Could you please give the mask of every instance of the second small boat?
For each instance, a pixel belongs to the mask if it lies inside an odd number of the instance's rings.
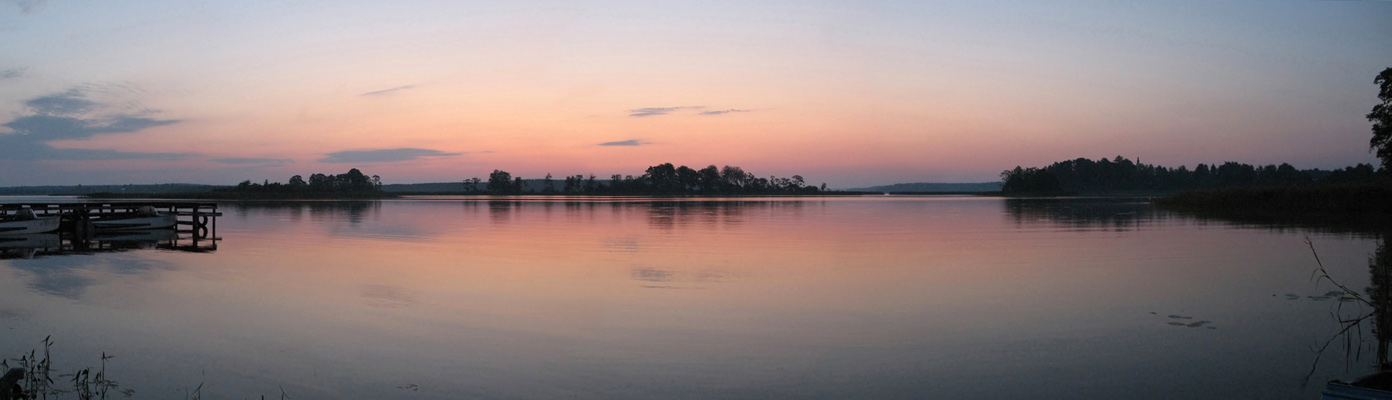
[[[148,229],[161,229],[173,227],[176,223],[175,215],[162,213],[149,206],[144,206],[137,209],[133,215],[117,217],[96,219],[91,221],[92,227],[98,230],[125,230]]]

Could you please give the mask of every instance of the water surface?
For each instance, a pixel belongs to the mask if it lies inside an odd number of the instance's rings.
[[[1357,305],[1324,296],[1333,286],[1310,279],[1316,262],[1304,240],[1309,237],[1334,279],[1360,290],[1369,285],[1369,258],[1381,243],[1375,233],[1228,224],[1159,211],[1140,201],[877,196],[845,198],[686,199],[426,198],[360,202],[223,203],[216,251],[199,253],[152,249],[0,260],[0,352],[18,356],[52,334],[58,367],[94,366],[101,351],[117,356],[107,364],[112,377],[141,397],[179,397],[201,383],[204,399],[278,396],[281,390],[293,398],[1119,398],[1316,398],[1323,382],[1372,372],[1372,330],[1357,327],[1359,355],[1331,349],[1316,363],[1316,350],[1342,328],[1331,313],[1357,313]]]

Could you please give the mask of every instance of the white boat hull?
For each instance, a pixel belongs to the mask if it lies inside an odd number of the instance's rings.
[[[0,221],[0,235],[20,235],[51,232],[59,229],[60,225],[60,221],[59,217],[39,217],[39,218],[20,220],[8,220]]]
[[[98,230],[129,230],[152,229],[161,229],[173,227],[176,223],[176,218],[172,215],[155,215],[151,216],[111,219],[101,219],[91,221],[91,225]]]

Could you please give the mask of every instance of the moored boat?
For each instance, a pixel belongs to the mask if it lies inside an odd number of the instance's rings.
[[[176,223],[175,215],[157,212],[153,207],[146,206],[139,209],[134,215],[117,217],[106,217],[91,220],[92,227],[98,230],[130,230],[153,229],[161,229],[173,227]]]
[[[59,229],[60,225],[60,218],[56,216],[48,217],[44,217],[36,216],[31,209],[24,208],[18,210],[12,217],[8,218],[0,219],[0,235],[21,235],[51,232]]]
[[[1387,400],[1392,399],[1392,392],[1374,389],[1359,387],[1337,381],[1328,383],[1325,390],[1322,393],[1321,400]]]
[[[1392,371],[1384,371],[1359,378],[1349,383],[1338,381],[1330,381],[1322,392],[1321,400],[1392,400]]]

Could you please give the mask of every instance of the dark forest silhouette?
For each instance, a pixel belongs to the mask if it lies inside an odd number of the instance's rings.
[[[327,175],[320,173],[311,174],[307,181],[300,175],[294,175],[285,183],[264,181],[260,185],[249,180],[241,182],[236,187],[213,190],[214,194],[231,194],[237,196],[249,196],[273,198],[372,198],[389,196],[381,188],[380,176],[367,176],[354,167],[345,173],[337,175]]]
[[[1001,172],[1003,184],[1002,192],[1006,194],[1095,194],[1137,192],[1163,193],[1189,190],[1268,186],[1301,185],[1315,183],[1341,183],[1368,182],[1387,174],[1386,169],[1375,169],[1371,164],[1362,164],[1331,171],[1315,169],[1299,170],[1288,164],[1259,166],[1234,162],[1226,162],[1220,165],[1199,164],[1192,171],[1185,166],[1174,168],[1140,163],[1118,156],[1111,160],[1104,158],[1094,161],[1083,158],[1057,162],[1042,168],[1016,168]]]
[[[1001,173],[1003,184],[1002,193],[1009,194],[1099,194],[1125,192],[1169,192],[1260,187],[1289,187],[1318,183],[1322,185],[1366,183],[1377,186],[1359,187],[1346,186],[1333,190],[1342,194],[1385,188],[1387,181],[1375,185],[1370,182],[1388,178],[1392,169],[1392,68],[1386,68],[1373,79],[1379,87],[1378,96],[1380,102],[1365,116],[1372,124],[1372,136],[1369,145],[1381,161],[1380,169],[1366,163],[1331,171],[1315,169],[1298,170],[1289,164],[1258,166],[1233,162],[1212,165],[1200,164],[1191,170],[1184,166],[1170,168],[1133,162],[1118,155],[1113,161],[1105,158],[1094,161],[1083,158],[1057,162],[1042,168],[1023,168],[1019,166]],[[1277,191],[1239,193],[1245,199],[1290,194]],[[1224,196],[1208,196],[1216,199]]]
[[[699,170],[666,163],[647,168],[641,176],[613,174],[608,180],[600,180],[594,175],[576,175],[564,177],[560,189],[550,174],[543,178],[540,189],[530,188],[521,177],[515,177],[506,171],[494,170],[489,176],[486,186],[480,188],[481,178],[464,179],[465,192],[501,195],[536,194],[584,195],[801,195],[825,193],[825,186],[807,186],[803,177],[796,175],[786,178],[771,176],[763,179],[736,166],[726,166],[722,168],[711,165]]]

